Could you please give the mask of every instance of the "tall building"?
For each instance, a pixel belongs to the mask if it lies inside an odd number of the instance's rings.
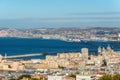
[[[84,60],[88,60],[88,48],[82,48],[81,50],[82,56],[83,61]]]
[[[102,51],[101,47],[99,45],[98,50],[98,55],[100,55]]]

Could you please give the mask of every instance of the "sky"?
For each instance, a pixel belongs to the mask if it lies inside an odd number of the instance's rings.
[[[0,27],[17,28],[31,28],[48,27],[120,27],[120,0],[0,0]]]

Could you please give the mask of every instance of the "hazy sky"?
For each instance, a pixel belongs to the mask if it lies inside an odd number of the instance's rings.
[[[34,27],[120,27],[120,0],[0,0],[0,27],[14,27],[18,28],[23,27],[29,28]]]

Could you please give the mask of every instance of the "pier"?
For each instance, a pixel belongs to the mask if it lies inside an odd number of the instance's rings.
[[[6,56],[3,58],[18,58],[25,57],[36,56],[40,56],[44,54],[39,53],[37,54],[26,54],[20,55],[10,56]]]

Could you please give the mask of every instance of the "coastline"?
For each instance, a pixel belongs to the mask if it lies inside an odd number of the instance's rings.
[[[76,52],[80,52],[80,49],[83,48],[88,48],[89,50],[89,55],[93,54],[96,55],[97,55],[97,50],[99,46],[104,47],[106,48],[109,44],[115,51],[120,51],[120,42],[118,41],[106,41],[108,42],[104,41],[83,41],[83,40],[79,42],[69,42],[61,40],[55,39],[49,39],[33,38],[19,38],[13,37],[15,38],[11,37],[3,37],[5,38],[0,38],[0,53],[4,56],[6,52],[8,56],[20,55],[29,54],[37,53],[41,53],[44,54],[40,56],[28,57],[30,58],[26,57],[25,59],[44,59],[46,55],[56,55],[58,53]]]

